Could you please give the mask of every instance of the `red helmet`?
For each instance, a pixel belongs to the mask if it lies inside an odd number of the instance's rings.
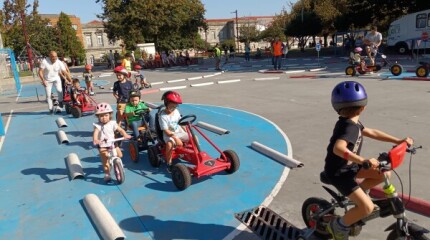
[[[137,64],[138,65],[134,65],[134,70],[140,70],[143,68],[141,66]]]
[[[171,102],[179,104],[182,104],[182,99],[179,93],[178,93],[174,91],[168,91],[164,93],[161,100],[164,100],[165,105],[167,105],[167,102]]]
[[[130,73],[122,66],[117,66],[116,68],[115,66],[114,72],[117,73],[123,74],[124,76],[129,77],[130,77]]]
[[[92,68],[92,66],[90,64],[86,64],[85,66],[85,70],[91,70]]]

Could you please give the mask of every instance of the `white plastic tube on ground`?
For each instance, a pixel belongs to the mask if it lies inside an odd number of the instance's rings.
[[[282,164],[287,166],[290,168],[294,168],[303,167],[304,165],[303,163],[287,156],[287,155],[281,153],[262,144],[255,141],[251,143],[251,148],[258,152],[259,152],[277,161]]]
[[[196,125],[200,127],[215,133],[221,135],[230,133],[230,131],[213,125],[204,122],[199,121]]]
[[[59,117],[56,121],[56,123],[58,127],[58,128],[67,127],[67,123],[65,121],[62,117]]]
[[[83,200],[84,205],[86,209],[97,229],[99,233],[104,240],[122,240],[126,238],[125,235],[103,204],[98,197],[94,194],[87,194]]]
[[[69,172],[70,177],[73,181],[76,178],[83,178],[84,176],[84,174],[80,160],[77,155],[78,154],[72,153],[71,153],[67,156],[66,161]]]
[[[61,144],[66,143],[68,144],[69,142],[68,138],[64,131],[62,130],[58,130],[57,132],[57,136]]]

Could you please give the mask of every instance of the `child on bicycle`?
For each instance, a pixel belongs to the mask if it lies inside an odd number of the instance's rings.
[[[93,144],[98,146],[99,151],[102,162],[104,173],[104,181],[109,182],[111,179],[110,173],[109,156],[109,148],[112,144],[107,141],[115,139],[115,131],[118,131],[124,138],[129,139],[131,138],[116,122],[112,120],[113,110],[111,106],[107,103],[99,103],[96,108],[96,112],[95,114],[98,120],[97,122],[93,123],[94,128],[93,135]],[[122,157],[122,153],[119,147],[115,147],[115,151],[117,152],[117,156],[121,158]]]
[[[130,77],[130,74],[125,68],[121,66],[117,66],[114,70],[115,74],[116,74],[117,80],[114,84],[113,89],[113,96],[115,97],[117,104],[117,113],[116,120],[119,125],[123,119],[123,115],[125,107],[129,100],[129,94],[131,90],[132,92],[133,86],[131,82],[126,79]]]
[[[367,104],[367,95],[365,89],[360,83],[353,81],[345,81],[336,85],[332,92],[331,101],[334,110],[339,114],[339,118],[335,125],[327,150],[324,170],[327,177],[336,188],[341,193],[355,203],[355,207],[347,211],[344,216],[331,220],[327,227],[327,231],[332,235],[335,240],[348,239],[350,230],[350,226],[372,213],[374,205],[370,198],[365,192],[380,183],[384,180],[384,174],[379,172],[377,168],[379,164],[378,160],[374,158],[366,158],[360,155],[360,151],[363,143],[363,137],[368,137],[376,140],[398,144],[406,141],[408,145],[413,145],[413,139],[408,137],[404,139],[397,138],[379,130],[365,127],[359,120],[360,115],[362,114]],[[371,165],[371,169],[365,169],[361,167],[366,161]],[[359,185],[356,181],[356,177],[365,179]]]
[[[140,90],[144,88],[150,88],[151,86],[151,84],[147,81],[141,66],[137,64],[137,65],[134,66],[134,70],[138,73],[135,76],[135,77],[140,79],[140,84],[142,86],[138,89]]]
[[[181,96],[177,92],[173,91],[168,91],[163,94],[162,99],[164,101],[165,109],[161,113],[159,117],[160,128],[163,132],[163,139],[166,144],[166,156],[167,170],[170,174],[172,167],[172,151],[175,147],[179,147],[183,146],[183,142],[188,142],[188,135],[184,128],[177,123],[181,117],[181,116],[177,108],[178,104],[182,104]]]
[[[128,104],[126,105],[125,110],[125,115],[127,119],[128,126],[131,126],[133,131],[134,136],[136,139],[138,135],[139,137],[139,130],[138,128],[143,125],[144,125],[144,122],[138,112],[141,111],[146,112],[144,116],[145,120],[148,124],[150,126],[145,126],[148,127],[152,131],[150,132],[155,132],[154,124],[154,120],[151,114],[150,113],[151,109],[143,102],[140,101],[140,93],[137,91],[132,91],[130,94],[130,100]]]
[[[88,65],[85,65],[85,69],[83,73],[83,77],[84,77],[87,89],[87,91],[86,92],[91,96],[95,95],[94,94],[94,89],[92,81],[93,76],[92,71],[91,72],[92,66],[90,64],[86,64]]]

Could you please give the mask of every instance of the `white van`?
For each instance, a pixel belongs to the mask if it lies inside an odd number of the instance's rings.
[[[391,23],[388,31],[387,44],[388,47],[394,47],[397,51],[397,52],[402,54],[412,49],[412,40],[420,40],[423,32],[426,32],[430,34],[430,9],[406,15],[396,20]],[[422,42],[420,48],[425,47]],[[430,47],[430,43],[427,43],[428,47]]]

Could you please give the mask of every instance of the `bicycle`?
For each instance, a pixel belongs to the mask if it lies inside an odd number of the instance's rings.
[[[110,140],[105,140],[106,142],[112,144],[108,148],[109,157],[108,161],[110,166],[110,172],[113,169],[115,177],[118,183],[118,184],[122,184],[125,180],[124,166],[122,161],[120,157],[117,156],[117,152],[115,151],[116,145],[115,147],[115,142],[121,141],[125,139],[124,137],[120,137],[122,138],[118,138]]]
[[[406,152],[410,153],[410,161],[412,161],[412,157],[421,146],[408,148],[406,142],[396,146],[387,153],[381,153],[378,158],[380,164],[378,168],[385,176],[383,190],[384,188],[385,198],[379,199],[372,199],[373,203],[378,206],[370,215],[351,226],[350,236],[358,236],[363,226],[368,222],[379,217],[384,218],[392,214],[397,221],[384,230],[389,232],[386,240],[403,239],[408,239],[429,240],[429,230],[409,221],[406,217],[405,212],[405,205],[387,176],[386,172],[391,170],[395,172],[394,169],[401,165]],[[326,231],[326,227],[330,220],[337,217],[336,210],[343,208],[345,212],[356,205],[346,197],[337,193],[328,187],[322,186],[332,197],[331,202],[321,198],[313,197],[306,199],[302,206],[302,216],[306,225],[314,235],[323,239],[328,239],[332,236]],[[321,182],[327,184],[331,184],[323,171],[320,175]],[[370,164],[364,164],[363,168],[370,169]],[[400,181],[401,183],[401,178],[397,175]]]

